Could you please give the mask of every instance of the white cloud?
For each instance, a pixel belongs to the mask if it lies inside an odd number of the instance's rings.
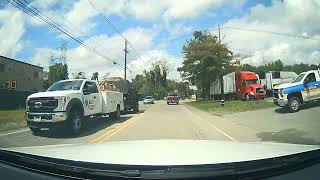
[[[241,7],[245,1],[243,0],[233,0],[229,1],[219,0],[196,0],[198,1],[192,0],[170,0],[154,1],[142,0],[140,1],[129,1],[128,6],[129,12],[134,15],[138,19],[149,20],[153,20],[161,18],[166,21],[170,21],[176,19],[184,19],[195,18],[206,13],[210,10],[214,10],[225,5],[229,6],[234,8]]]
[[[134,45],[135,51],[131,50],[128,56],[128,80],[134,78],[136,74],[141,74],[145,69],[148,70],[154,62],[165,59],[167,62],[171,71],[168,75],[169,78],[180,80],[180,76],[176,70],[177,67],[181,65],[181,60],[169,55],[166,51],[162,51],[153,49],[154,45],[154,37],[157,33],[153,30],[138,27],[126,30],[123,34],[128,37],[135,37],[129,40]],[[82,46],[75,47],[77,48],[68,49],[67,57],[67,61],[69,68],[69,74],[71,75],[77,72],[85,72],[87,77],[90,78],[93,72],[99,72],[99,78],[102,78],[104,74],[108,73],[112,76],[118,76],[123,77],[124,72],[123,67],[114,64],[110,61],[108,61],[101,57],[92,53]],[[123,64],[123,60],[124,56],[123,52],[124,40],[118,35],[113,36],[101,35],[94,36],[85,41],[88,45],[93,45],[99,42],[99,47],[95,46],[99,51],[104,53],[106,56],[111,57],[118,63]],[[52,50],[48,49],[37,49],[35,55],[29,61],[36,64],[39,63],[44,67],[48,67],[49,63],[48,59]],[[58,55],[59,55],[59,52],[54,52]]]
[[[169,68],[168,78],[170,79],[181,80],[181,78],[179,74],[176,69],[182,65],[182,59],[179,59],[170,55],[165,51],[154,50],[150,50],[142,55],[136,60],[132,61],[129,65],[133,70],[133,71],[130,75],[132,79],[136,76],[134,75],[140,74],[145,70],[150,70],[152,66],[152,64],[157,62],[160,61],[165,61]]]
[[[91,5],[88,0],[79,0],[73,4],[72,9],[67,12],[66,17],[66,18],[74,24],[82,29],[86,32],[95,27],[95,25],[91,20],[90,22],[91,19],[99,14]],[[95,7],[102,11],[106,16],[109,16],[115,14],[119,15],[124,12],[125,12],[125,1],[123,0],[119,0],[115,1],[111,0],[91,0]]]
[[[252,8],[248,14],[238,19],[232,19],[225,23],[222,27],[240,27],[248,29],[253,29],[264,30],[289,34],[302,35],[306,35],[320,39],[320,24],[318,23],[318,14],[320,6],[320,2],[315,0],[306,1],[300,0],[286,0],[282,2],[274,0],[269,8],[262,5],[258,5]],[[224,28],[222,28],[222,34],[226,35],[225,42],[228,42],[231,49],[245,49],[253,51],[251,58],[247,58],[243,63],[252,63],[256,65],[264,64],[280,58],[285,64],[291,64],[303,62],[306,63],[320,63],[320,58],[319,53],[316,52],[319,47],[319,41],[307,39],[289,37],[266,33],[249,31],[235,30]],[[263,50],[261,51],[254,51],[256,50]]]
[[[15,9],[7,7],[5,8],[0,10],[0,54],[5,56],[14,57],[23,47],[23,43],[22,45],[21,39],[25,32],[25,19],[24,15],[20,12],[17,12]]]

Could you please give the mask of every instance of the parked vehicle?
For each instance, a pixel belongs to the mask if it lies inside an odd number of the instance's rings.
[[[239,99],[243,100],[258,99],[264,99],[266,95],[266,93],[262,85],[258,83],[258,77],[255,73],[246,71],[241,71],[239,72],[234,72],[227,74],[223,77],[224,89],[225,99]],[[217,99],[221,98],[221,88],[220,79],[216,79],[210,86],[210,96],[215,99]]]
[[[143,101],[144,104],[154,104],[154,98],[151,96],[145,96],[145,97]]]
[[[280,84],[292,82],[298,76],[295,72],[285,71],[271,71],[269,72],[263,72],[257,73],[259,76],[259,83],[266,86],[265,87],[265,88],[267,92],[272,93],[272,91],[275,86]]]
[[[166,101],[167,99],[167,103],[168,105],[171,104],[177,104],[178,106],[180,98],[177,93],[169,93],[167,96]]]
[[[137,93],[133,87],[131,82],[128,81],[118,77],[111,77],[106,80],[109,82],[109,83],[114,85],[119,91],[123,93],[124,99],[124,111],[127,112],[132,111],[135,113],[139,112],[139,101]]]
[[[57,127],[62,128],[66,127],[68,132],[69,131],[77,135],[85,125],[85,121],[96,117],[100,117],[103,115],[109,115],[116,119],[120,119],[120,111],[124,109],[123,100],[123,93],[114,91],[101,91],[96,81],[81,79],[70,79],[57,82],[54,84],[45,92],[36,93],[28,96],[26,104],[26,116],[27,124],[33,133],[38,133],[42,128],[51,129]]]
[[[320,100],[320,71],[318,70],[311,70],[313,71],[309,71],[301,73],[293,82],[279,85],[275,86],[274,91],[273,89],[274,95],[274,103],[279,106],[287,108],[288,110],[292,112],[296,112],[300,110],[302,104],[310,102],[316,100]]]

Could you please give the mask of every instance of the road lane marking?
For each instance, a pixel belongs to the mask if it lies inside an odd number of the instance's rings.
[[[10,134],[15,134],[23,132],[29,131],[29,129],[23,129],[23,130],[11,132],[10,133],[0,134],[0,138],[2,136],[12,135]]]
[[[229,135],[225,132],[219,128],[215,126],[215,125],[210,122],[209,121],[210,126],[211,126],[219,132],[231,140],[235,142],[240,142],[234,138],[233,137]],[[202,118],[191,111],[184,106],[182,107],[190,113],[197,118],[201,120],[205,120],[203,119]]]
[[[105,141],[113,136],[120,131],[124,129],[134,122],[137,118],[142,116],[144,114],[140,114],[138,115],[128,119],[127,121],[123,122],[124,123],[120,125],[109,131],[108,131],[100,136],[99,136],[96,138],[88,142],[92,144],[99,143],[101,143]]]

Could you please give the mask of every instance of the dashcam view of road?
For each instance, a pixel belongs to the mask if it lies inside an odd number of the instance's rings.
[[[319,115],[320,108],[318,103],[307,106],[302,110],[294,114],[276,107],[270,107],[252,111],[227,114],[221,113],[217,115],[194,108],[190,104],[195,103],[190,100],[183,100],[177,105],[173,104],[167,105],[165,100],[159,100],[152,104],[145,104],[141,103],[139,113],[123,115],[117,120],[109,118],[104,118],[91,120],[81,133],[75,137],[62,132],[44,131],[35,135],[29,128],[21,128],[0,133],[0,147],[17,147],[77,144],[81,143],[92,144],[114,141],[148,140],[159,139],[183,139],[206,140],[215,140],[247,142],[258,142],[263,141],[289,143],[304,144],[319,144],[320,134],[317,132],[320,126],[317,120]]]
[[[184,8],[178,3],[153,3],[130,2],[117,6],[100,1],[74,1],[67,3],[13,0],[0,5],[0,31],[1,35],[0,66],[0,148],[40,146],[56,146],[74,144],[96,144],[108,142],[145,140],[178,139],[209,140],[243,142],[263,142],[314,145],[320,145],[319,119],[320,111],[320,77],[319,28],[309,30],[307,22],[317,22],[318,18],[313,15],[289,14],[306,8],[305,12],[318,12],[319,2],[304,2],[299,5],[290,1],[279,1],[231,4],[223,2],[187,3],[189,8]],[[224,13],[224,7],[230,7],[235,14],[227,15],[229,10]],[[283,21],[277,21],[282,12],[288,12]],[[151,8],[156,12],[149,14],[138,7],[149,9]],[[274,22],[264,16],[275,15]],[[123,15],[121,9],[128,9]],[[289,19],[297,16],[301,18]]]

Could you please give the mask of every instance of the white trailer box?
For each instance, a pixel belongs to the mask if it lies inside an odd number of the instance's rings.
[[[232,94],[236,92],[236,85],[235,76],[235,72],[231,72],[233,73],[225,74],[227,75],[223,76],[224,88],[224,94],[229,95],[227,94]],[[220,95],[221,90],[220,79],[218,78],[213,82],[211,83],[210,88],[210,94],[211,96]]]
[[[265,73],[265,77],[260,76],[260,84],[262,84],[266,85],[267,90],[271,91],[274,87],[275,86],[281,84],[292,82],[297,76],[298,75],[294,72],[284,71],[273,71]]]
[[[124,110],[123,97],[123,93],[115,91],[101,91],[103,101],[102,112],[105,114],[107,114],[111,112],[115,112],[118,104],[120,105],[120,110]]]

